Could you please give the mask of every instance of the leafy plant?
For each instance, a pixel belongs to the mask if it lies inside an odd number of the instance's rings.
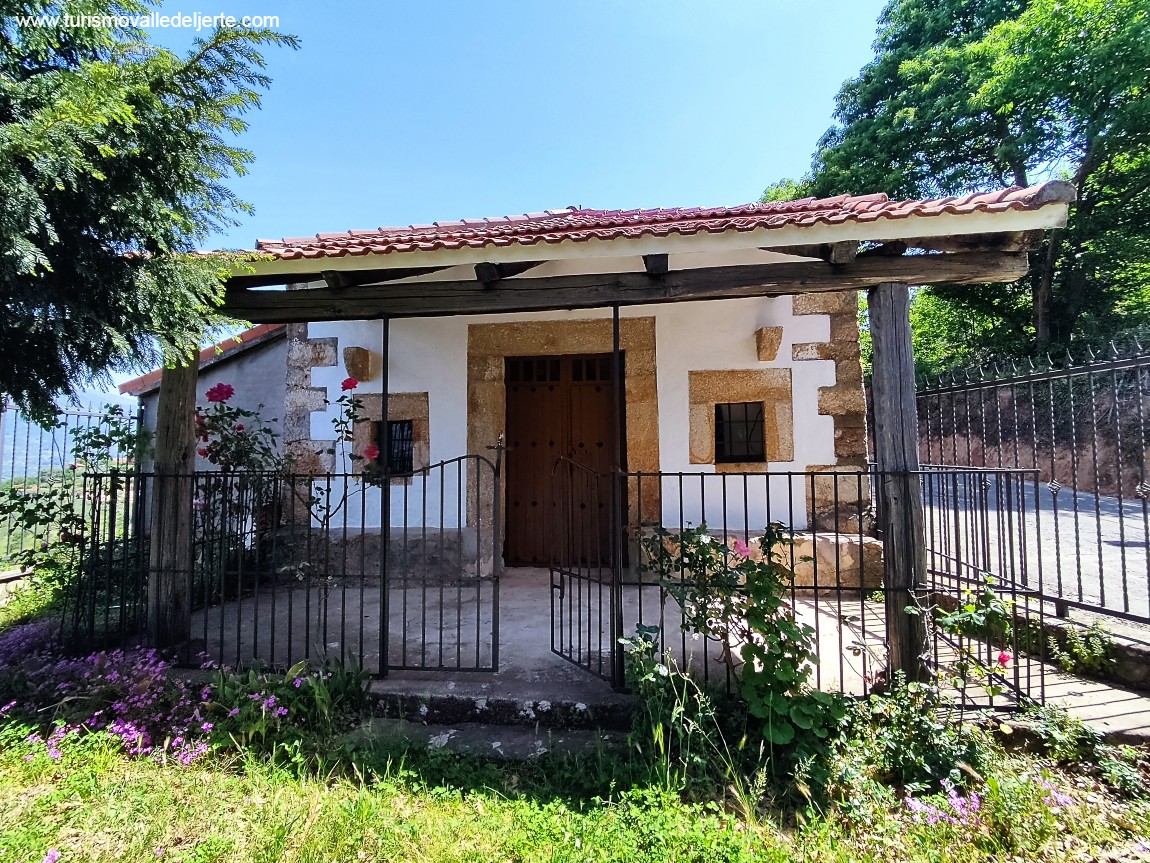
[[[218,746],[233,744],[266,752],[286,745],[305,755],[320,753],[361,714],[366,704],[369,674],[355,665],[329,661],[318,669],[309,669],[307,661],[301,661],[282,674],[257,672],[253,669],[244,674],[217,669],[213,680],[211,699],[205,710],[212,721],[212,738]]]
[[[1059,764],[1083,768],[1097,775],[1113,788],[1126,796],[1143,797],[1147,796],[1147,785],[1143,772],[1146,765],[1144,753],[1127,746],[1116,746],[1106,743],[1101,733],[1059,708],[1031,705],[1020,715],[1018,722],[1036,736],[1049,756]]]
[[[1103,675],[1115,662],[1112,639],[1100,621],[1094,621],[1089,627],[1084,629],[1071,625],[1065,626],[1049,644],[1049,653],[1063,671],[1074,674]]]
[[[992,696],[1002,694],[1001,675],[1015,658],[1011,653],[1002,649],[995,651],[992,645],[1011,644],[1013,631],[1013,602],[1001,597],[994,588],[995,580],[987,574],[977,589],[969,589],[964,592],[958,605],[950,611],[936,610],[933,620],[934,626],[942,633],[950,637],[957,651],[957,658],[942,669],[941,676],[964,695],[972,682]]]
[[[628,688],[636,694],[636,706],[629,738],[630,745],[640,754],[650,755],[660,767],[660,780],[664,787],[677,788],[692,776],[706,772],[711,763],[714,740],[708,738],[718,733],[715,707],[711,698],[687,675],[681,672],[670,657],[657,655],[656,632],[643,626],[634,638],[620,640],[627,653],[626,677]]]
[[[842,697],[813,689],[807,681],[817,659],[813,627],[798,621],[787,595],[794,576],[782,551],[788,538],[781,524],[768,525],[759,541],[757,556],[740,540],[729,545],[712,538],[705,524],[675,534],[656,526],[641,541],[645,551],[643,569],[653,572],[682,609],[683,628],[716,641],[750,714],[760,721],[761,733],[768,746],[791,747],[799,758],[827,738],[848,712]]]
[[[851,725],[853,757],[861,758],[873,779],[913,791],[940,790],[944,781],[960,786],[966,784],[974,773],[982,773],[991,759],[991,751],[985,736],[970,727],[954,721],[937,688],[927,683],[909,682],[897,672],[885,693],[870,695]]]
[[[198,451],[199,455],[224,472],[242,471],[260,473],[282,470],[285,464],[284,458],[278,451],[276,442],[278,435],[260,415],[263,405],[252,411],[228,403],[236,392],[231,385],[220,383],[206,391],[207,407],[198,407],[194,418],[196,435],[202,444]]]

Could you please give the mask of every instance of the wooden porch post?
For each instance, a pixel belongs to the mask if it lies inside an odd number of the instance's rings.
[[[926,562],[923,505],[919,476],[918,437],[912,340],[909,318],[909,286],[898,283],[882,283],[868,291],[869,320],[873,344],[873,365],[872,378],[875,452],[881,505],[881,525],[885,566],[884,577],[886,624],[890,669],[903,671],[908,680],[922,680],[926,674],[925,656],[927,652],[926,622],[921,614],[907,614],[906,608],[915,604],[915,592],[926,584]]]
[[[193,358],[176,367],[164,369],[159,392],[154,451],[154,477],[151,500],[151,521],[148,596],[148,636],[152,646],[166,647],[186,642],[190,636],[190,593],[193,564],[192,545],[192,506],[195,447],[194,418],[198,372],[198,359]]]
[[[390,661],[390,623],[389,568],[391,505],[391,485],[390,390],[390,316],[384,315],[381,319],[381,398],[382,404],[379,440],[380,454],[378,458],[382,468],[379,555],[380,612],[379,627],[379,662],[378,673],[380,677],[387,677]]]

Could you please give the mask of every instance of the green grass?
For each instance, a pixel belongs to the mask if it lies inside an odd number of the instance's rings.
[[[648,789],[617,794],[615,799],[577,806],[561,800],[425,784],[413,773],[395,763],[390,771],[349,778],[299,777],[254,760],[186,767],[122,758],[107,742],[92,736],[54,763],[42,755],[25,762],[25,746],[9,745],[0,757],[0,806],[6,814],[0,829],[0,860],[41,860],[52,847],[60,850],[63,860],[183,861],[362,860],[643,860],[724,861],[785,859],[786,840],[778,834],[768,843],[732,818],[705,807],[684,804],[671,794]]]
[[[41,584],[25,583],[12,593],[0,607],[0,632],[10,627],[41,619],[49,618],[59,610],[60,594],[57,589]]]
[[[894,795],[875,791],[844,807],[798,819],[775,813],[746,822],[710,803],[686,803],[672,792],[640,784],[606,789],[600,798],[570,784],[572,774],[594,775],[603,765],[542,760],[514,764],[413,749],[406,757],[366,754],[338,775],[299,774],[251,757],[214,758],[188,767],[123,757],[112,742],[98,735],[72,739],[57,762],[22,741],[25,730],[11,727],[0,734],[0,861],[40,861],[53,848],[67,861],[498,861],[769,861],[778,860],[971,861],[1010,857],[1029,860],[1088,859],[1150,835],[1150,816],[1144,803],[1121,803],[1090,782],[1052,773],[1032,758],[1006,757],[998,797],[986,803],[986,822],[978,827],[918,823]],[[1075,797],[1074,805],[1054,810],[1042,803],[1037,777],[1052,777]]]
[[[1047,710],[1030,718],[1053,744],[1047,757],[1005,750],[988,731],[973,729],[984,745],[979,761],[962,755],[968,788],[982,797],[976,819],[957,824],[916,814],[876,765],[891,762],[890,753],[939,752],[945,735],[921,717],[919,703],[905,693],[886,702],[900,722],[870,720],[828,756],[830,804],[800,806],[799,782],[784,776],[758,786],[723,781],[722,763],[687,774],[651,756],[604,746],[579,757],[543,757],[517,762],[390,743],[390,748],[353,749],[344,741],[342,724],[305,750],[217,750],[191,765],[125,756],[119,742],[101,733],[67,735],[57,761],[29,736],[35,729],[0,713],[0,863],[42,863],[54,849],[61,863],[72,861],[291,861],[638,861],[889,861],[893,863],[972,863],[989,860],[1050,861],[1136,859],[1134,848],[1150,836],[1150,802],[1118,795],[1117,787],[1134,796],[1147,787],[1146,764],[1132,754],[1116,767],[1125,781],[1106,783],[1107,770],[1090,766],[1104,749],[1061,714]],[[53,590],[40,585],[21,592],[0,611],[0,629],[42,616],[57,601]],[[919,803],[946,813],[946,795],[922,795]],[[54,715],[68,715],[61,705],[45,707],[44,724]],[[1056,768],[1053,758],[1079,767]]]

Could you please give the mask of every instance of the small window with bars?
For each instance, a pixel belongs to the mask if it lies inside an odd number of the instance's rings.
[[[716,463],[766,463],[764,419],[764,405],[760,402],[745,403],[724,403],[715,405],[715,451]]]
[[[391,420],[386,423],[387,441],[384,440],[384,423],[377,423],[377,444],[381,453],[387,453],[387,468],[392,475],[405,475],[413,473],[413,420]]]

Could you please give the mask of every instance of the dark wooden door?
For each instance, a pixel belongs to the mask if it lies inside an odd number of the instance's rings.
[[[615,392],[610,354],[536,357],[510,357],[506,359],[507,416],[506,513],[505,562],[510,565],[550,565],[574,542],[581,546],[581,557],[608,560],[610,486],[605,479],[614,466]]]

